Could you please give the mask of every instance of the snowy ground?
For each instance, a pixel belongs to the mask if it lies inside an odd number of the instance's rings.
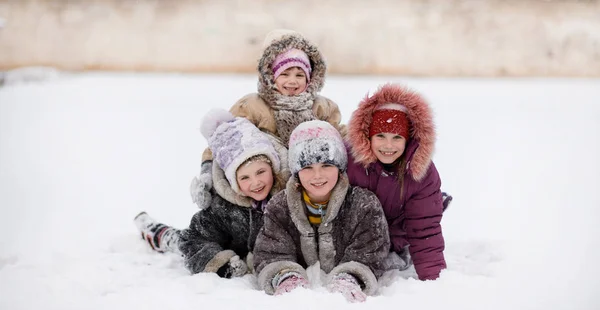
[[[381,294],[360,305],[350,305],[340,296],[327,293],[316,283],[314,290],[300,290],[275,298],[256,290],[253,276],[226,281],[210,274],[189,275],[177,256],[152,253],[140,239],[131,220],[142,209],[161,221],[185,228],[196,209],[188,195],[189,182],[199,169],[201,152],[207,144],[198,131],[200,118],[211,107],[227,108],[238,98],[256,88],[255,76],[221,76],[99,74],[61,75],[45,82],[11,83],[0,90],[0,234],[0,309],[235,309],[248,308],[279,309],[335,308],[394,309],[600,309],[600,260],[598,220],[600,216],[600,80],[475,80],[407,79],[396,77],[330,77],[322,93],[339,103],[345,122],[366,92],[387,81],[403,82],[423,93],[433,104],[439,133],[435,161],[443,180],[443,188],[456,198],[443,220],[448,268],[435,282],[421,282],[404,275],[389,274]]]

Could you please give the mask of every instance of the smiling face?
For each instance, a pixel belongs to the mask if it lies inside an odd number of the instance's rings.
[[[268,196],[273,186],[274,180],[272,169],[270,164],[261,160],[255,160],[240,166],[236,173],[236,179],[241,192],[244,195],[251,198],[256,201],[262,201]]]
[[[339,177],[339,170],[336,166],[329,164],[315,163],[317,164],[312,164],[303,168],[297,173],[301,184],[312,202],[324,202],[330,199],[331,193],[337,182]]]
[[[391,133],[378,133],[380,134],[373,135],[370,140],[371,142],[371,150],[375,155],[379,161],[385,164],[390,164],[395,162],[403,153],[405,149],[406,143],[406,139],[399,135]]]
[[[288,96],[292,96],[297,95],[301,93],[306,89],[307,85],[307,78],[305,72],[298,67],[290,67],[281,73],[275,80],[275,85],[278,91],[282,94]]]

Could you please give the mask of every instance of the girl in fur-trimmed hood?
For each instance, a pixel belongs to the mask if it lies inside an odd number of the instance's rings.
[[[440,190],[441,182],[438,172],[432,160],[436,136],[432,113],[428,103],[417,93],[399,85],[387,84],[381,87],[374,94],[363,99],[349,121],[347,138],[351,154],[348,166],[348,175],[351,183],[368,189],[374,192],[382,203],[389,228],[391,243],[391,252],[386,261],[388,267],[405,270],[413,261],[419,280],[435,280],[446,266],[443,253],[445,245],[440,223],[443,211],[443,198]]]
[[[326,285],[329,291],[342,293],[350,302],[364,301],[367,295],[373,295],[378,288],[377,279],[383,272],[381,263],[388,253],[390,247],[387,225],[379,200],[372,192],[358,187],[350,186],[346,175],[347,153],[339,132],[327,122],[315,120],[300,124],[291,134],[288,157],[290,170],[293,175],[289,180],[285,190],[274,196],[267,206],[263,226],[256,240],[254,255],[259,287],[269,294],[281,294],[299,287],[308,287],[306,268],[317,263],[328,276]]]
[[[214,150],[215,160],[218,164],[213,166],[212,177],[214,185],[212,203],[195,214],[188,229],[179,230],[155,221],[144,212],[136,217],[135,222],[143,237],[153,249],[159,252],[173,252],[183,255],[186,267],[193,273],[206,272],[213,272],[224,278],[242,276],[252,269],[252,252],[257,233],[262,226],[263,211],[269,199],[282,188],[290,174],[287,165],[287,149],[267,134],[262,132],[244,118],[235,118],[226,110],[214,110],[207,113],[202,124],[202,133],[208,140],[209,146]]]
[[[233,115],[246,118],[261,130],[279,138],[281,144],[287,146],[291,132],[300,123],[311,120],[320,120],[327,121],[343,133],[346,126],[340,125],[341,115],[338,107],[333,101],[318,94],[324,86],[326,67],[324,59],[318,48],[299,33],[289,30],[280,29],[269,32],[264,42],[262,54],[258,63],[258,92],[246,95],[233,105],[230,110]],[[211,187],[210,178],[204,174],[211,171],[210,167],[212,158],[211,150],[207,148],[202,156],[202,166],[200,176],[193,179],[190,188],[192,199],[200,208],[210,200],[209,192]]]

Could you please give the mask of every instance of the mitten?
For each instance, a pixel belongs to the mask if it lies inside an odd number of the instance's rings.
[[[248,269],[246,264],[238,255],[234,255],[236,256],[231,257],[228,263],[222,266],[216,273],[221,277],[226,278],[239,277],[243,276],[247,273]]]
[[[382,267],[384,271],[391,270],[400,270],[400,271],[408,269],[412,265],[412,261],[407,247],[402,250],[400,254],[399,254],[394,251],[389,252],[386,258],[382,262]]]
[[[442,212],[445,212],[449,206],[453,199],[453,197],[445,192],[442,192],[442,202],[443,208]]]
[[[194,177],[190,185],[190,193],[193,201],[201,210],[209,206],[212,200],[211,189],[213,188],[212,175],[212,160],[206,160],[201,165],[201,171],[198,177]]]
[[[287,272],[282,275],[275,278],[274,281],[274,285],[275,291],[274,295],[280,295],[291,291],[299,287],[308,288],[308,281],[302,276],[298,273],[294,272]]]
[[[337,292],[341,293],[345,297],[347,301],[354,303],[355,302],[364,302],[366,299],[366,294],[362,290],[359,284],[357,279],[353,276],[347,273],[340,273],[333,277],[332,281],[327,285],[327,289],[331,292]]]

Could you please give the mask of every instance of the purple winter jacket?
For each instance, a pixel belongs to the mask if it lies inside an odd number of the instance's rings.
[[[346,138],[348,145],[348,164],[347,173],[351,184],[372,190],[381,201],[388,224],[392,250],[399,254],[407,244],[417,273],[420,280],[436,279],[446,264],[443,253],[445,246],[440,223],[442,216],[442,208],[441,181],[437,170],[431,159],[433,153],[436,137],[432,114],[428,103],[418,94],[402,86],[387,83],[371,96],[363,99],[349,121]],[[387,172],[371,150],[369,135],[373,112],[377,109],[390,103],[399,104],[404,108],[410,123],[410,135],[403,155],[407,160],[407,167],[404,175],[398,176],[399,167],[394,167]],[[402,198],[399,177],[404,178]]]
[[[398,253],[406,246],[410,244],[409,251],[420,280],[436,279],[442,269],[446,268],[443,252],[445,246],[440,223],[442,216],[442,197],[440,189],[441,181],[434,163],[430,165],[424,178],[421,182],[416,181],[408,174],[404,174],[404,191],[402,199],[400,199],[400,185],[397,173],[397,168],[392,172],[384,170],[383,165],[378,161],[365,168],[360,164],[355,162],[349,153],[347,173],[351,184],[371,190],[380,199],[388,224],[392,250]],[[413,153],[419,143],[413,142],[407,146],[407,155]]]

